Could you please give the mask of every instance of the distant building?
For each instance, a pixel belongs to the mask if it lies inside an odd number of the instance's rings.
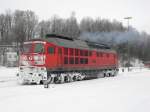
[[[18,66],[18,52],[17,54],[18,51],[16,47],[17,46],[11,45],[0,45],[0,65],[7,66],[7,67],[11,67]]]

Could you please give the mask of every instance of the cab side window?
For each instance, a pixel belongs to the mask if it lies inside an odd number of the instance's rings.
[[[53,47],[48,47],[48,54],[55,54],[55,48]]]

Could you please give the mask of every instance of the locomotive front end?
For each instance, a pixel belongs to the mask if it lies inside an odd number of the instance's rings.
[[[27,42],[24,42],[22,51],[20,55],[19,70],[19,82],[22,83],[30,83],[28,84],[33,83],[40,84],[42,81],[47,80],[47,71],[45,65],[45,56],[46,58],[45,51],[45,42],[41,41],[31,41]]]

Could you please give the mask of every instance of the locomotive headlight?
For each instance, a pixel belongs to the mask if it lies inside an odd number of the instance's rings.
[[[43,55],[37,55],[33,57],[34,59],[34,63],[37,65],[41,65],[45,64],[45,60],[44,62],[45,58],[45,56]]]
[[[39,58],[39,56],[34,56],[34,60],[37,61]]]

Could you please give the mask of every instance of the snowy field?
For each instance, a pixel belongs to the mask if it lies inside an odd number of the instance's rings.
[[[150,70],[137,68],[128,73],[125,69],[124,73],[120,72],[118,76],[114,77],[110,77],[91,80],[86,81],[82,81],[70,83],[60,84],[53,84],[47,89],[44,88],[43,85],[21,85],[17,84],[16,78],[17,68],[8,68],[0,67],[0,112],[150,112]]]

